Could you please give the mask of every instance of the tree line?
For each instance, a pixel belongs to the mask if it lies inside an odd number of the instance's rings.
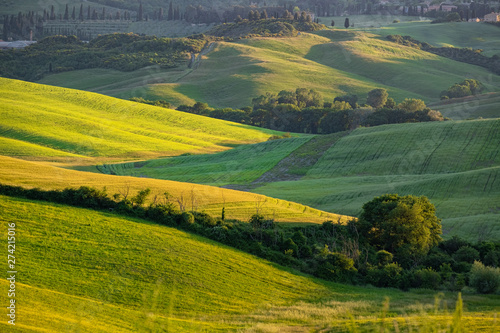
[[[223,206],[220,217],[215,218],[205,213],[187,208],[178,197],[179,206],[175,204],[176,199],[166,192],[152,197],[151,189],[144,189],[132,195],[126,190],[110,195],[105,188],[101,190],[90,187],[70,188],[48,191],[0,184],[0,194],[34,200],[42,200],[144,219],[163,225],[195,233],[285,266],[291,267],[327,280],[356,284],[371,284],[378,287],[396,287],[406,290],[410,288],[423,288],[459,291],[468,285],[480,293],[495,293],[500,284],[500,242],[482,242],[474,244],[456,237],[442,241],[440,221],[435,215],[435,207],[426,197],[404,196],[389,194],[377,197],[365,204],[360,218],[343,225],[329,220],[320,225],[308,225],[297,227],[283,227],[257,212],[247,221],[227,220]]]
[[[445,120],[439,111],[432,110],[425,105],[424,101],[417,99],[406,99],[400,103],[396,103],[388,94],[385,89],[378,88],[369,92],[365,104],[358,105],[358,95],[350,95],[338,96],[331,102],[323,102],[322,96],[313,89],[298,88],[294,91],[283,90],[276,94],[268,93],[252,99],[252,106],[239,109],[223,108],[210,108],[207,103],[197,102],[193,105],[179,105],[177,110],[224,120],[287,132],[319,134],[326,134],[355,129],[360,126],[376,126],[386,124],[414,122],[441,121]]]

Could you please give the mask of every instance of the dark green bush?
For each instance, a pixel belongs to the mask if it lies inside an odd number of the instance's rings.
[[[453,259],[458,262],[464,262],[472,264],[475,260],[480,260],[480,256],[479,251],[469,246],[464,246],[460,248],[453,254]]]
[[[476,261],[473,265],[470,274],[469,285],[474,288],[480,293],[487,294],[496,292],[500,285],[500,268],[496,268],[485,266],[480,262]]]

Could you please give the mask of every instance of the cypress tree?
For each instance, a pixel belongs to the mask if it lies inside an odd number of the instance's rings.
[[[68,20],[69,18],[69,11],[68,4],[66,4],[64,16],[64,20]]]
[[[76,19],[76,9],[74,5],[73,7],[72,13],[71,17],[73,21],[74,20]]]
[[[174,20],[174,11],[172,1],[170,1],[168,12],[168,16],[167,18],[169,21]]]
[[[137,21],[142,21],[143,19],[143,9],[142,2],[141,2],[139,7]]]
[[[349,18],[346,18],[345,21],[344,25],[346,29],[349,28],[350,24],[349,22]]]
[[[79,14],[79,20],[82,21],[84,20],[83,11],[83,4],[81,4]]]

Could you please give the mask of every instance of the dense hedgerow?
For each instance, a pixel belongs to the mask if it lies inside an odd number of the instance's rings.
[[[500,243],[485,242],[474,245],[454,237],[430,249],[429,256],[417,256],[413,254],[408,258],[401,257],[402,253],[398,252],[399,259],[385,249],[379,250],[362,236],[362,231],[354,220],[345,225],[329,221],[319,225],[308,225],[297,227],[284,227],[256,213],[248,222],[215,218],[203,212],[191,211],[182,211],[171,201],[168,194],[161,198],[156,197],[152,200],[146,200],[150,192],[147,188],[129,198],[119,194],[109,195],[105,188],[101,190],[92,187],[68,188],[62,190],[44,191],[0,184],[0,194],[36,200],[42,200],[149,220],[156,223],[195,233],[285,266],[291,267],[327,280],[354,284],[367,283],[380,287],[444,289],[459,291],[465,286],[470,273],[470,285],[482,293],[491,293],[497,291],[500,273],[498,268],[487,267],[476,261],[473,265],[467,261],[478,256],[482,260],[490,260],[500,249]]]

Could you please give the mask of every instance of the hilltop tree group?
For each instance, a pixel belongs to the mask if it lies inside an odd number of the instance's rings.
[[[252,99],[252,106],[234,110],[230,108],[218,109],[211,108],[205,103],[196,102],[193,106],[181,105],[176,109],[183,111],[220,119],[228,120],[260,127],[289,132],[319,134],[325,134],[355,129],[360,126],[375,126],[386,124],[412,122],[440,121],[445,120],[439,112],[429,109],[422,100],[414,99],[406,99],[398,104],[390,97],[385,89],[378,88],[371,90],[368,94],[365,105],[358,105],[358,96],[354,95],[337,96],[332,102],[324,102],[322,97],[319,93],[311,89],[299,88],[294,91],[283,90],[276,94],[268,93]]]

